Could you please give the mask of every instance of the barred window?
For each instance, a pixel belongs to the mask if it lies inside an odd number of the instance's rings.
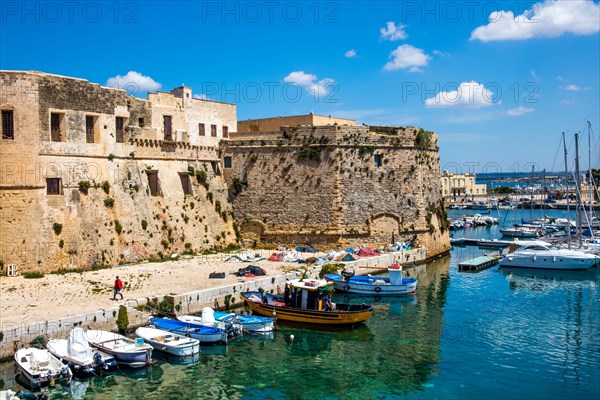
[[[61,178],[47,178],[46,180],[47,192],[48,195],[58,195],[62,194],[62,182]]]
[[[14,140],[14,115],[12,110],[1,110],[2,122],[2,139],[9,139]]]
[[[119,143],[124,143],[124,130],[125,118],[123,117],[116,117],[115,122],[115,128],[116,142]]]
[[[89,143],[94,143],[94,117],[92,116],[86,116],[86,142]]]
[[[217,135],[217,126],[215,125],[211,125],[211,135],[212,137],[216,137]]]
[[[172,141],[172,117],[170,116],[163,116],[164,128],[164,140],[167,141]]]
[[[62,115],[58,113],[51,113],[51,141],[60,142],[62,134],[61,129]]]
[[[200,123],[198,124],[199,130],[199,136],[205,136],[205,125],[204,123]]]

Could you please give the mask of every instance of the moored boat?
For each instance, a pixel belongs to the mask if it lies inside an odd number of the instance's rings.
[[[345,273],[339,274],[325,274],[324,278],[328,281],[333,283],[333,287],[338,291],[356,294],[382,295],[405,295],[415,292],[418,281],[416,278],[404,278],[402,268],[399,264],[393,264],[388,269],[389,277],[371,276],[372,275],[362,276],[357,276]]]
[[[298,322],[310,324],[335,325],[352,325],[364,322],[372,315],[373,307],[365,304],[332,303],[332,309],[328,311],[326,306],[327,300],[326,294],[332,283],[325,280],[303,279],[296,279],[288,282],[289,296],[281,296],[258,291],[242,292],[241,296],[253,312],[265,316],[273,316],[279,320]]]
[[[600,262],[600,256],[598,256],[580,251],[556,247],[546,242],[538,240],[532,241],[516,241],[511,244],[508,253],[500,262],[500,267],[517,267],[526,268],[549,269],[566,270],[587,269]]]
[[[144,341],[150,345],[156,350],[158,350],[174,356],[190,356],[200,352],[200,343],[198,340],[175,333],[166,331],[160,329],[145,327],[136,328],[136,335],[144,339]]]
[[[72,372],[67,365],[63,363],[46,349],[28,348],[21,348],[13,355],[19,372],[25,384],[31,389],[36,390],[44,386],[53,385],[57,381],[67,384],[71,381],[72,376]]]
[[[117,364],[113,356],[102,352],[98,350],[92,350],[86,338],[82,328],[77,327],[70,331],[69,339],[50,339],[46,345],[46,349],[63,363],[67,364],[75,375],[82,376],[87,376],[94,375],[102,370],[108,370],[117,368]]]
[[[228,343],[228,335],[226,330],[216,327],[211,327],[200,324],[182,321],[174,319],[153,317],[149,317],[149,322],[157,328],[193,338],[204,344]]]
[[[138,342],[119,334],[111,332],[99,330],[89,330],[85,332],[89,343],[94,347],[113,356],[118,363],[133,368],[139,368],[150,364],[152,351],[153,347],[145,343],[141,338]]]
[[[258,316],[254,315],[246,315],[216,311],[209,307],[202,309],[202,316],[186,315],[177,316],[177,319],[181,321],[220,327],[234,331],[237,334],[244,332],[249,333],[268,333],[273,331],[275,319],[271,317]]]

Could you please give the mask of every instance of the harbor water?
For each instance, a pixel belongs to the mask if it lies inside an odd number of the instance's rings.
[[[225,347],[203,347],[199,358],[187,360],[156,360],[151,368],[137,371],[124,371],[82,382],[73,382],[71,387],[49,391],[51,399],[83,398],[90,399],[405,399],[594,399],[600,398],[600,307],[598,287],[600,280],[598,268],[582,271],[548,272],[529,270],[504,270],[496,266],[478,273],[458,273],[457,262],[482,255],[485,251],[474,247],[453,248],[450,256],[425,265],[409,268],[410,274],[419,278],[417,294],[400,298],[374,298],[336,295],[333,300],[372,303],[376,311],[366,324],[354,329],[314,330],[280,323],[278,331],[268,336],[246,336]],[[498,226],[459,231],[456,236],[499,239]],[[13,363],[5,363],[0,368],[0,383],[6,388],[15,386]]]

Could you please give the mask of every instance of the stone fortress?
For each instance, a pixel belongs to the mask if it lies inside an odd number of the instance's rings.
[[[5,274],[7,265],[16,265],[20,272],[70,270],[169,257],[173,253],[194,252],[231,245],[312,244],[332,246],[351,244],[377,244],[416,239],[425,247],[429,258],[449,251],[449,240],[441,192],[437,134],[416,128],[355,126],[355,121],[315,115],[274,118],[272,122],[236,121],[236,105],[194,98],[190,88],[183,86],[168,92],[149,93],[146,99],[136,98],[119,89],[108,88],[80,79],[36,72],[0,71],[0,109],[2,114],[0,156],[0,264]]]

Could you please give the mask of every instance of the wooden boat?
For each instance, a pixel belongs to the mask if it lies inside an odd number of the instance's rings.
[[[184,315],[176,317],[181,321],[201,324],[213,324],[211,326],[215,326],[214,324],[224,324],[223,326],[227,327],[228,325],[240,332],[253,333],[268,333],[274,331],[274,327],[275,319],[271,317],[258,316],[254,315],[246,315],[215,311],[209,307],[202,309],[202,316]],[[222,325],[215,325],[220,327]]]
[[[241,296],[249,306],[253,313],[265,316],[272,316],[280,320],[299,322],[311,324],[334,325],[354,325],[365,321],[372,315],[373,307],[365,304],[358,304],[336,303],[332,311],[325,311],[325,295],[332,284],[325,280],[303,279],[305,280],[296,279],[288,282],[288,287],[291,292],[286,306],[286,297],[262,292],[242,292]]]
[[[141,327],[136,330],[136,335],[142,338],[155,349],[175,356],[190,356],[200,352],[200,343],[198,340],[178,334],[154,328],[145,327]]]
[[[156,327],[167,331],[190,337],[200,341],[203,344],[207,344],[228,343],[228,335],[226,330],[216,327],[212,327],[194,323],[181,321],[174,319],[150,317],[149,322]]]
[[[355,294],[384,295],[405,295],[415,292],[418,281],[416,278],[404,278],[402,268],[399,264],[394,264],[388,268],[389,277],[371,276],[356,276],[352,273],[332,274],[325,274],[324,278],[328,281],[333,283],[333,287],[338,291]]]
[[[150,364],[152,351],[152,346],[144,343],[142,339],[136,340],[135,341],[119,334],[100,330],[89,330],[85,333],[89,343],[94,347],[113,356],[118,364],[122,364],[132,368],[139,368]]]
[[[67,384],[71,381],[72,376],[72,372],[67,365],[63,363],[46,349],[26,348],[18,349],[14,356],[18,371],[23,379],[23,383],[31,389],[36,390],[43,386],[54,385],[55,381]]]
[[[68,339],[50,339],[46,345],[46,349],[63,363],[67,364],[75,375],[82,376],[89,376],[94,375],[101,370],[105,370],[116,369],[117,365],[115,358],[110,355],[97,350],[92,350],[86,338],[83,329],[76,327],[70,333]]]

